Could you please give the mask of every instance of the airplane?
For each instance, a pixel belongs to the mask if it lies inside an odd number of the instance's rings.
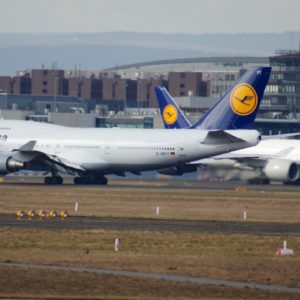
[[[218,172],[217,170],[222,168],[225,174],[228,174],[227,178],[239,177],[237,173],[231,170],[245,171],[248,175],[249,179],[249,183],[258,183],[267,184],[271,181],[281,181],[287,184],[300,184],[300,140],[288,139],[300,134],[298,133],[293,134],[287,134],[272,136],[262,136],[262,141],[256,146],[209,158],[189,163],[188,165],[196,165],[207,168],[208,170]],[[184,128],[197,128],[197,124],[202,124],[201,120],[192,125],[165,88],[157,88],[156,91],[165,126],[165,128],[175,128],[179,129]],[[174,106],[178,117],[173,127],[166,123],[163,111],[166,106]],[[235,96],[235,100],[245,104],[246,101],[251,101],[251,95],[244,95],[240,98]],[[216,129],[220,127],[218,121],[214,124],[209,124]],[[182,175],[184,172],[174,172],[168,175]],[[242,77],[237,84],[246,80]],[[251,71],[256,72],[255,69]]]
[[[213,159],[210,158],[202,160],[202,164],[210,169],[210,171],[222,167],[228,170],[237,170],[243,173],[240,173],[228,172],[227,179],[233,179],[243,177],[251,184],[268,184],[272,181],[278,181],[290,185],[300,185],[300,140],[276,138],[272,139],[268,138],[269,139],[262,140],[259,144],[244,151],[240,150],[226,154],[217,156]]]
[[[195,130],[185,129],[170,131],[162,129],[80,128],[74,128],[31,121],[9,120],[0,120],[0,174],[4,175],[15,172],[28,170],[35,171],[43,171],[52,174],[44,178],[45,184],[63,184],[63,178],[58,174],[69,174],[74,176],[74,184],[96,184],[103,185],[107,184],[106,175],[113,174],[124,176],[127,171],[137,175],[142,171],[167,169],[175,166],[184,169],[195,169],[194,165],[189,167],[186,163],[200,159],[255,145],[260,141],[260,134],[255,130],[209,130],[205,129]],[[236,112],[227,108],[228,102],[224,100],[206,116],[206,120],[220,118],[228,118],[236,121],[241,117]],[[251,111],[249,116],[255,113]]]

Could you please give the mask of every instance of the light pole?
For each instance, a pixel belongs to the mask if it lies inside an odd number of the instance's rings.
[[[127,83],[125,78],[124,83],[124,114],[127,114]]]
[[[140,80],[141,79],[137,78],[137,98],[138,112],[139,116],[140,114],[141,103],[140,94],[141,94],[140,87]]]
[[[136,71],[135,76],[137,84],[137,94],[136,99],[137,97],[137,103],[138,113],[140,116],[140,111],[141,101],[140,97],[141,93],[140,88],[140,74],[141,73],[137,72]]]
[[[55,70],[54,81],[54,110],[52,111],[56,112],[56,108],[57,96],[57,80],[58,78]]]

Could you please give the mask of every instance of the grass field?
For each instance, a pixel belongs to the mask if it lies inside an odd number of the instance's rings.
[[[184,283],[173,283],[153,280],[131,279],[92,274],[36,270],[19,271],[9,266],[9,262],[17,262],[101,268],[198,276],[289,286],[300,287],[300,236],[275,236],[228,234],[215,234],[188,232],[134,232],[102,230],[53,230],[0,228],[0,262],[8,262],[8,267],[0,267],[0,297],[30,297],[122,299],[291,299],[298,299],[299,295],[287,295],[247,289],[238,289],[202,286]],[[278,222],[290,223],[299,222],[300,214],[300,193],[244,192],[224,191],[220,192],[182,189],[176,190],[163,189],[101,188],[69,187],[49,188],[29,186],[5,186],[1,186],[0,213],[14,213],[19,209],[69,210],[74,215],[74,203],[79,201],[79,215],[98,216],[155,218],[155,207],[160,206],[160,218],[166,219],[207,220],[241,220],[243,210],[247,209],[249,221]],[[296,255],[289,257],[275,257],[275,252],[282,244],[283,240],[288,240],[288,246],[294,248]],[[115,254],[113,245],[115,236],[121,239],[121,250]]]
[[[167,219],[202,220],[231,220],[238,221],[242,220],[243,211],[247,209],[248,221],[275,222],[291,223],[300,221],[300,192],[257,192],[211,191],[180,189],[144,189],[122,188],[103,188],[64,186],[55,188],[25,186],[1,186],[0,213],[16,213],[18,209],[28,210],[33,209],[37,210],[42,209],[47,211],[54,210],[67,210],[74,215],[74,206],[77,201],[80,207],[77,215],[140,218],[154,218],[156,205],[160,207],[160,218]]]
[[[103,276],[94,274],[66,272],[44,271],[31,270],[23,271],[21,275],[14,268],[7,268],[2,270],[7,276],[0,276],[0,282],[2,289],[0,296],[8,298],[12,297],[36,299],[34,298],[51,299],[87,299],[138,300],[145,299],[152,300],[174,299],[181,300],[194,299],[211,300],[216,299],[220,300],[235,299],[264,299],[299,300],[299,295],[253,290],[248,288],[238,289],[223,287],[202,286],[186,283],[175,283],[163,281],[128,278],[111,276],[107,275]],[[11,280],[14,280],[15,286],[11,289]]]
[[[288,286],[300,287],[300,257],[296,255],[291,257],[275,257],[275,251],[282,243],[282,237],[274,237],[243,235],[233,235],[171,232],[122,232],[93,230],[81,231],[33,230],[1,229],[0,234],[1,238],[0,255],[2,261],[51,264],[116,269],[134,271],[156,272],[197,276],[206,276],[216,278],[282,284]],[[290,237],[289,246],[300,250],[300,237]],[[114,237],[121,238],[121,249],[119,253],[114,252]]]

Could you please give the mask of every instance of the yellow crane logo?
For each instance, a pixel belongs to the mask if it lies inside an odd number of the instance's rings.
[[[250,85],[245,83],[240,83],[242,84],[237,85],[232,92],[230,98],[230,104],[233,111],[237,114],[241,116],[245,116],[249,115],[254,112],[257,106],[258,102],[258,97],[254,88]]]
[[[170,104],[166,106],[163,111],[163,118],[166,124],[170,125],[174,124],[177,120],[178,116],[178,113],[176,107],[173,105]]]

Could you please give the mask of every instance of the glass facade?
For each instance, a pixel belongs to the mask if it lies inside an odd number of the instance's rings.
[[[272,118],[276,115],[276,118],[294,120],[300,119],[300,51],[280,51],[277,56],[270,57],[270,66],[272,66],[272,73],[270,77],[269,83],[265,91],[264,99],[261,105],[260,113],[261,117]]]

